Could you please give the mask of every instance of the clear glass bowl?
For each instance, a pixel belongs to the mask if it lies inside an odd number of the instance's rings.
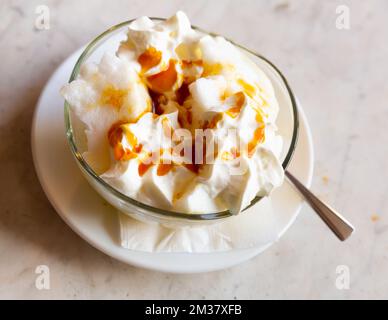
[[[227,211],[199,214],[167,211],[140,202],[123,194],[103,180],[88,164],[82,156],[86,146],[84,133],[76,116],[72,113],[70,105],[65,101],[65,119],[66,133],[72,152],[81,171],[93,188],[112,205],[122,212],[142,221],[151,222],[157,222],[169,225],[182,225],[215,222],[233,216],[231,212]],[[229,40],[238,47],[267,74],[273,84],[280,109],[277,124],[280,134],[284,140],[282,163],[284,170],[289,165],[295,149],[299,130],[299,119],[296,101],[291,89],[286,79],[274,64],[267,59]],[[98,63],[105,52],[115,52],[121,41],[125,39],[128,25],[134,20],[130,20],[119,24],[109,29],[100,35],[89,44],[81,55],[73,69],[69,82],[77,79],[81,66],[85,63],[93,62]],[[205,34],[216,36],[218,35],[204,30],[197,27],[192,27]],[[262,198],[256,197],[244,211],[258,202]],[[165,20],[160,18],[152,18],[152,20],[159,21]]]

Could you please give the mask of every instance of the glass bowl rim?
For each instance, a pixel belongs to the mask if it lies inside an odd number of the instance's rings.
[[[65,100],[64,113],[65,111],[65,129],[68,142],[73,155],[86,173],[106,190],[122,201],[130,203],[132,205],[147,211],[147,214],[162,218],[173,218],[181,220],[198,221],[205,221],[222,219],[235,215],[228,210],[212,213],[188,213],[171,211],[158,208],[138,201],[124,194],[105,181],[91,168],[78,150],[74,136],[70,116],[70,104]],[[224,37],[228,41],[244,51],[248,52],[267,63],[278,75],[286,88],[290,98],[292,106],[293,120],[293,132],[290,147],[282,164],[283,169],[286,170],[294,154],[299,134],[299,116],[296,99],[285,77],[275,65],[269,60],[263,56],[229,39]],[[106,30],[88,44],[78,59],[72,71],[69,83],[76,79],[79,74],[81,65],[98,46],[99,41],[136,20],[136,18],[118,24]],[[212,36],[220,36],[220,35],[200,28],[193,25],[192,28],[196,30]],[[258,202],[262,197],[256,196],[247,207],[242,210],[242,213]],[[151,20],[162,21],[167,20],[164,18],[154,17],[150,17]]]

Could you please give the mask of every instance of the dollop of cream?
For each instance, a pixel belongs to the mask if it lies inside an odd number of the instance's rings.
[[[279,108],[271,82],[262,70],[244,55],[242,51],[222,37],[213,37],[192,29],[187,16],[182,12],[177,12],[173,17],[161,22],[142,17],[130,24],[126,40],[122,42],[115,55],[106,54],[99,64],[88,64],[83,66],[78,79],[63,87],[61,92],[85,127],[87,150],[83,156],[90,165],[103,179],[123,193],[137,200],[162,209],[192,213],[212,213],[228,209],[236,214],[249,205],[255,196],[266,196],[283,182],[284,173],[279,160],[283,145],[282,139],[277,133],[276,120]],[[199,150],[196,142],[207,141]],[[204,136],[196,136],[199,131]]]

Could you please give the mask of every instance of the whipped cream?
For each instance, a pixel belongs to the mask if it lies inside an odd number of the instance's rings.
[[[261,69],[232,44],[223,38],[206,35],[192,29],[189,20],[183,12],[178,12],[167,21],[155,22],[146,17],[140,18],[130,24],[126,41],[122,42],[115,55],[105,54],[100,63],[83,65],[78,79],[63,87],[61,93],[71,106],[73,111],[86,127],[87,149],[84,156],[89,165],[106,181],[123,193],[137,200],[162,209],[191,213],[211,213],[228,209],[236,214],[250,204],[254,197],[267,195],[284,181],[284,173],[279,160],[283,145],[275,124],[279,108],[271,82]]]

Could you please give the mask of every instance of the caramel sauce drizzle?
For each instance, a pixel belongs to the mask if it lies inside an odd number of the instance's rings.
[[[164,112],[162,105],[166,103],[167,103],[167,98],[162,94],[156,92],[150,89],[148,89],[149,94],[151,98],[152,104],[152,112],[158,116],[162,115]]]
[[[101,94],[100,99],[100,104],[103,105],[108,105],[118,109],[120,109],[123,104],[125,98],[127,94],[127,90],[119,89],[115,88],[113,85],[109,85],[104,88],[104,89]]]
[[[150,88],[154,91],[158,93],[162,93],[170,91],[178,80],[178,74],[176,70],[175,62],[172,58],[169,62],[168,68],[166,70],[154,75],[147,77],[147,82]]]
[[[209,64],[204,63],[203,66],[204,69],[202,73],[201,77],[207,77],[221,74],[222,71],[224,67],[223,66],[221,63]]]
[[[244,80],[240,78],[240,79],[237,80],[237,83],[243,88],[245,93],[253,100],[256,94],[256,88],[252,85],[248,83]]]
[[[137,142],[137,139],[133,133],[129,130],[123,130],[122,125],[126,122],[119,122],[111,126],[108,132],[108,139],[109,143],[113,149],[113,153],[116,160],[121,161],[127,161],[131,159],[136,158],[138,154],[142,151],[143,146]],[[131,150],[123,147],[122,142],[121,143],[124,133],[128,141],[132,148]]]
[[[142,68],[143,73],[159,65],[162,59],[162,52],[161,52],[157,50],[153,47],[150,47],[138,57],[138,61]]]
[[[164,176],[166,175],[173,169],[174,165],[175,164],[171,163],[167,164],[162,162],[158,164],[157,171],[157,175],[160,176]]]
[[[218,113],[209,121],[205,121],[204,126],[203,124],[203,129],[212,129],[216,128],[217,125],[219,121],[221,121],[223,119],[223,115],[222,113]]]
[[[148,163],[140,162],[138,169],[138,173],[140,177],[143,177],[148,170],[153,166],[153,163],[152,162]]]
[[[233,118],[235,118],[240,114],[242,106],[244,105],[245,101],[245,97],[243,93],[244,92],[237,92],[234,96],[236,101],[236,105],[228,110],[226,112],[227,115]]]
[[[196,66],[199,67],[203,67],[203,61],[201,60],[187,61],[189,60],[182,60],[182,68],[191,68]]]
[[[252,140],[248,143],[248,157],[252,157],[255,150],[258,144],[263,143],[265,140],[265,127],[263,119],[263,117],[260,112],[256,112],[256,122],[260,125],[255,129]]]
[[[178,104],[183,105],[186,100],[190,95],[189,87],[188,83],[186,83],[184,82],[181,86],[176,92],[176,97]]]

